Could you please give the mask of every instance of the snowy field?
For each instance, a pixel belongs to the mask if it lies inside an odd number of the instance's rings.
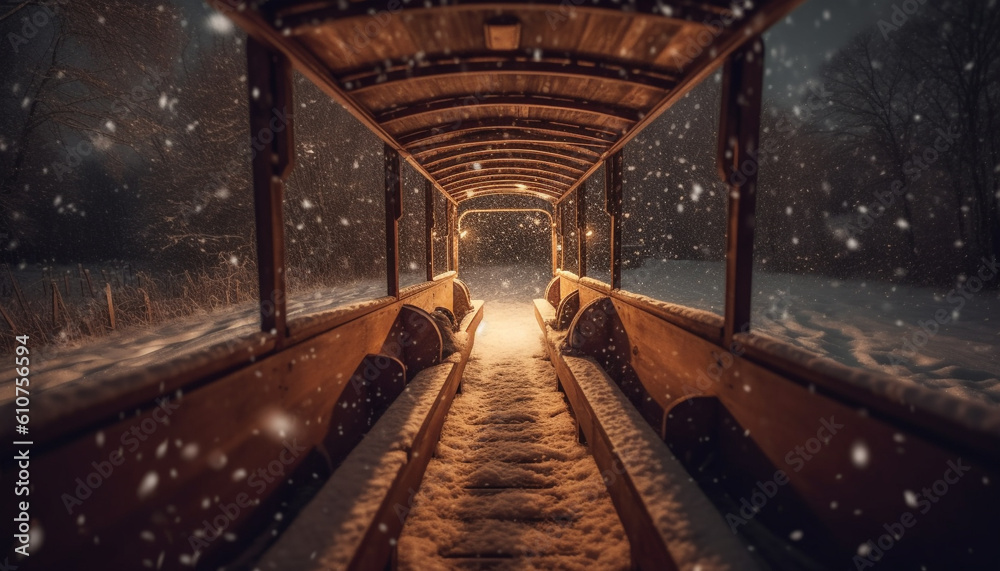
[[[814,276],[756,272],[754,278],[753,330],[849,366],[876,371],[973,400],[1000,405],[1000,300],[996,293],[971,295],[960,304],[946,291],[876,282],[846,281]],[[91,344],[52,349],[33,362],[32,385],[36,392],[92,375],[121,375],[258,330],[256,304],[246,304],[226,310],[179,319],[156,327],[123,332]],[[625,290],[722,315],[725,267],[717,262],[647,260],[643,267],[623,272],[623,286]],[[460,277],[468,284],[474,298],[495,301],[522,301],[541,297],[550,278],[548,266],[471,266],[462,268]],[[385,280],[375,279],[337,287],[291,293],[288,307],[290,318],[384,296]],[[0,372],[0,402],[13,398],[13,368]],[[934,318],[945,315],[943,325]]]
[[[259,330],[259,316],[256,303],[249,303],[206,314],[188,316],[144,329],[130,329],[92,343],[59,348],[48,347],[36,352],[32,360],[31,386],[35,393],[88,376],[116,376],[165,362],[182,355],[191,353]],[[386,296],[386,284],[384,278],[357,282],[352,284],[303,292],[290,292],[287,308],[290,318]],[[0,402],[10,401],[14,395],[14,368],[9,368],[0,372]]]
[[[547,284],[552,278],[551,267],[547,265],[494,266],[460,265],[459,277],[469,288],[473,299],[481,299],[489,301],[529,301],[533,299],[543,297]]]
[[[1000,297],[996,292],[964,295],[939,289],[904,286],[885,282],[841,280],[811,275],[778,274],[754,271],[753,330],[849,366],[881,372],[972,400],[1000,405]],[[661,300],[723,314],[724,265],[720,262],[646,260],[643,267],[623,273],[623,288]]]

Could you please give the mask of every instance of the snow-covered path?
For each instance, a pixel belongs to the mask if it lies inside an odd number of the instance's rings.
[[[436,457],[431,460],[398,544],[401,570],[460,569],[628,569],[629,545],[596,465],[585,446],[578,443],[572,419],[562,393],[558,392],[554,370],[545,355],[530,303],[489,302],[459,393],[445,422]]]

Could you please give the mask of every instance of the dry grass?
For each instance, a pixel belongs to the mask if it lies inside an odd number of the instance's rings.
[[[177,318],[220,310],[236,304],[255,301],[257,297],[257,273],[253,263],[234,265],[222,259],[216,266],[199,270],[153,276],[147,271],[132,272],[125,266],[88,266],[94,295],[90,293],[85,277],[74,275],[69,279],[68,293],[65,276],[51,271],[33,272],[34,279],[25,279],[26,272],[11,272],[6,268],[0,269],[0,305],[17,329],[13,331],[6,319],[0,316],[0,354],[13,353],[16,335],[30,335],[33,346],[77,344],[93,342],[114,332],[157,325]],[[116,328],[111,328],[105,285],[110,283]],[[57,314],[54,319],[51,283],[54,278],[59,294]]]

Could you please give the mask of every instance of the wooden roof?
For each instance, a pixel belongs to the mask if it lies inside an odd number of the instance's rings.
[[[802,0],[685,0],[661,1],[555,0],[528,2],[441,1],[264,0],[239,8],[243,0],[213,0],[213,4],[257,39],[284,52],[300,70],[397,150],[455,202],[483,194],[502,193],[526,194],[552,201],[560,200],[680,96],[712,72],[731,51],[791,11]]]

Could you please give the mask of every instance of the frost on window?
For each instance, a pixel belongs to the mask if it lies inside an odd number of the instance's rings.
[[[563,240],[563,250],[561,255],[562,269],[579,275],[579,230],[577,227],[577,201],[576,199],[577,191],[573,191],[560,205],[560,210],[562,218]]]
[[[622,288],[660,300],[721,314],[724,306],[727,187],[718,177],[716,166],[716,148],[721,92],[720,76],[716,74],[703,81],[625,146],[624,157],[622,264]]]
[[[186,28],[182,22],[205,22],[211,11],[201,3],[167,4],[121,1],[110,11],[104,3],[62,2],[55,11],[33,2],[0,23],[5,50],[0,108],[0,262],[0,302],[8,317],[0,317],[0,354],[14,349],[8,319],[32,340],[32,388],[39,391],[83,377],[123,374],[259,329],[253,207],[249,180],[250,158],[244,33],[233,30],[224,35]],[[33,15],[47,22],[24,37],[25,17]],[[9,369],[0,373],[0,384],[13,378]]]
[[[769,34],[755,250],[753,329],[843,364],[884,373],[961,396],[993,403],[1000,403],[1000,353],[996,349],[1000,307],[1000,276],[995,265],[1000,239],[996,189],[1000,187],[1000,170],[994,150],[1000,143],[994,110],[1000,102],[1000,92],[988,87],[998,65],[978,47],[989,35],[956,33],[955,29],[977,28],[979,3],[930,3],[897,30],[884,35],[873,21],[867,28],[840,33],[826,60],[804,60],[786,46],[798,41],[794,25],[780,24]]]
[[[402,192],[403,196],[402,207],[402,217],[399,222],[399,270],[401,287],[420,283],[426,280],[426,221],[425,178],[407,162],[402,164]]]
[[[432,236],[433,241],[434,255],[433,263],[434,275],[438,275],[448,271],[448,226],[447,213],[449,202],[448,198],[442,193],[436,190],[433,194],[434,198],[434,228]]]
[[[384,181],[383,142],[360,124],[344,109],[297,72],[294,81],[296,156],[295,166],[287,182],[285,195],[286,275],[288,287],[288,309],[290,317],[381,297],[386,295]]]
[[[580,228],[581,240],[585,240],[586,246],[586,276],[610,284],[611,280],[611,272],[610,217],[605,208],[605,168],[602,164],[580,187],[584,198],[586,214],[586,227]]]

